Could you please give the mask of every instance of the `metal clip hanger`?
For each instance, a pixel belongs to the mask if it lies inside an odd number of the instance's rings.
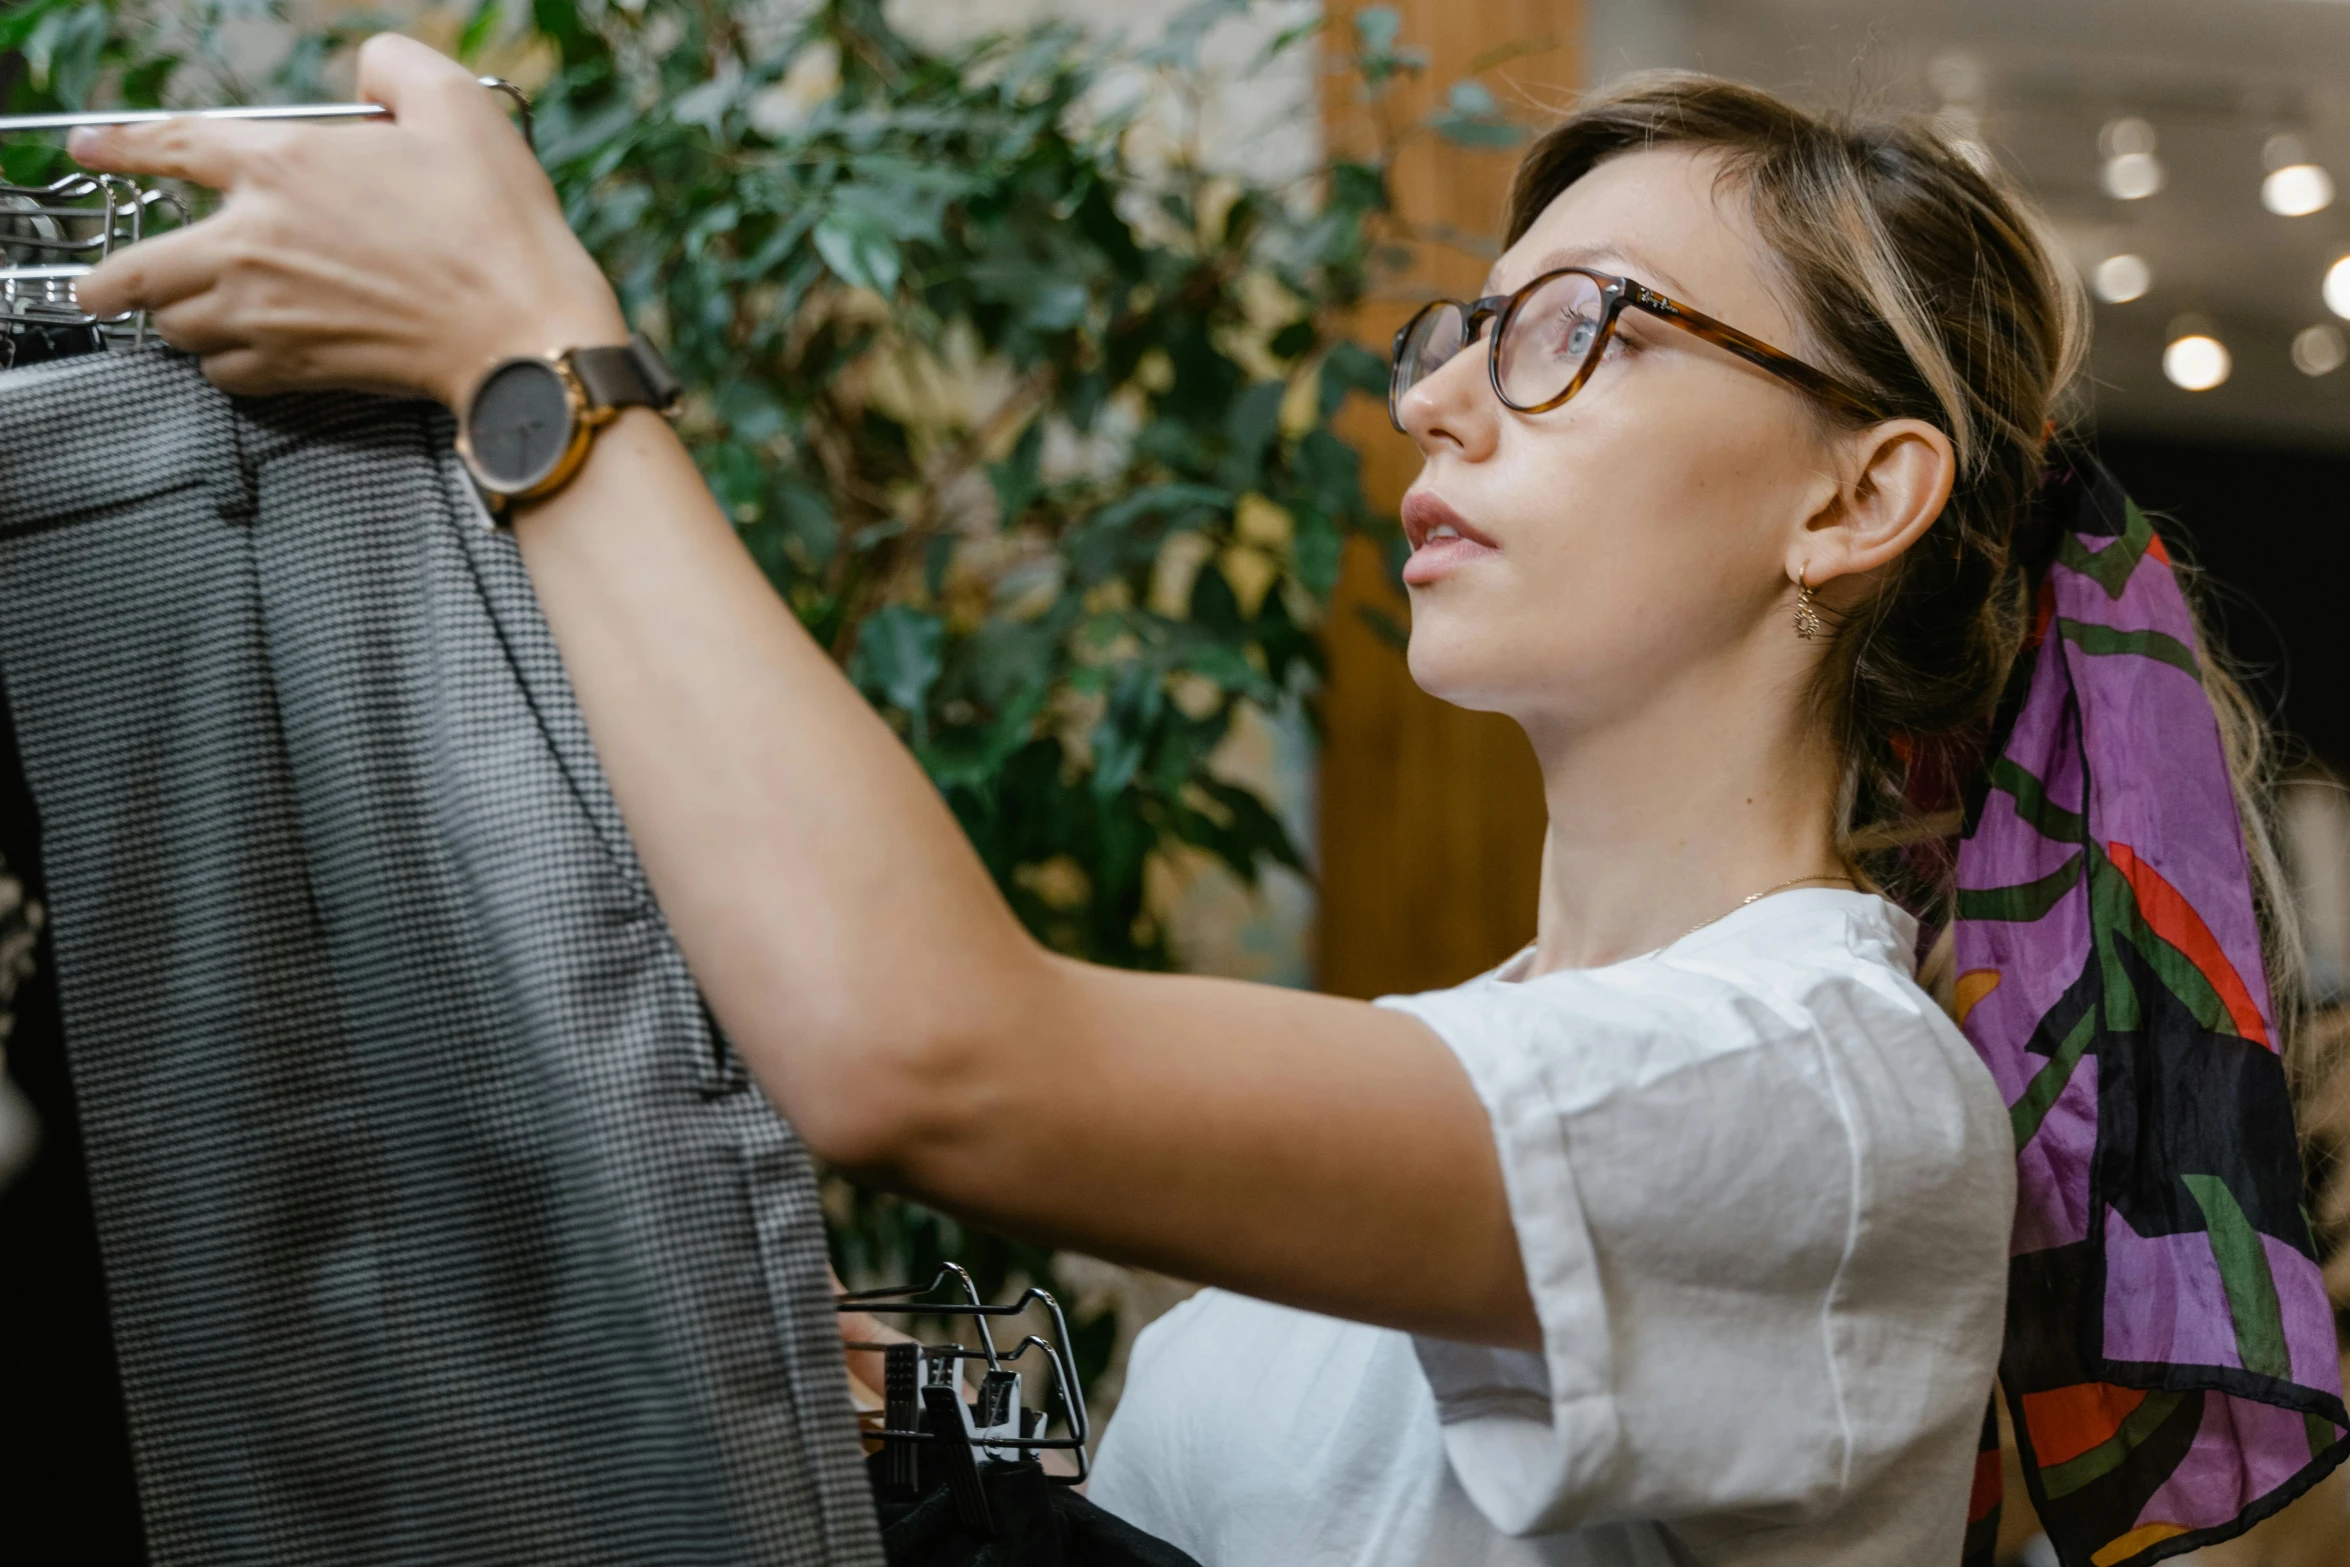
[[[0,264],[19,256],[18,263],[0,265],[0,370],[36,358],[103,347],[110,338],[144,339],[144,317],[128,317],[101,324],[81,312],[72,283],[117,249],[145,237],[150,209],[167,208],[186,221],[186,205],[170,191],[145,190],[132,181],[110,174],[72,173],[41,187],[0,184]]]
[[[0,116],[0,135],[155,123],[184,118],[211,120],[318,120],[387,118],[391,113],[384,105],[372,103],[309,104],[234,106],[200,109],[94,110],[9,116]],[[517,105],[523,139],[535,148],[531,100],[516,85],[502,78],[485,76],[476,79],[484,88],[504,94]]]
[[[1070,1335],[1063,1309],[1049,1292],[1032,1286],[1007,1305],[987,1305],[967,1270],[949,1262],[929,1284],[851,1292],[835,1299],[838,1311],[974,1318],[982,1348],[969,1351],[959,1344],[921,1345],[849,1344],[847,1348],[885,1351],[889,1383],[882,1427],[863,1434],[882,1437],[892,1473],[911,1477],[910,1458],[903,1457],[913,1444],[948,1443],[965,1449],[960,1458],[1008,1461],[1050,1449],[1073,1452],[1077,1473],[1046,1476],[1055,1484],[1082,1485],[1089,1473],[1089,1423],[1083,1394],[1069,1350]],[[955,1396],[963,1415],[942,1433],[909,1394],[937,1383],[954,1386],[956,1369],[964,1361],[983,1361],[987,1368],[974,1410]],[[1041,1353],[1051,1372],[1049,1393],[1060,1409],[1067,1436],[1044,1437],[1035,1411],[1023,1413],[1018,1393],[1020,1377],[1008,1366],[1033,1350]],[[1049,1314],[1054,1338],[1031,1334],[1007,1351],[998,1349],[987,1319],[1021,1315],[1034,1304]],[[952,1283],[960,1300],[926,1300]],[[949,1458],[950,1474],[961,1471],[962,1462]]]

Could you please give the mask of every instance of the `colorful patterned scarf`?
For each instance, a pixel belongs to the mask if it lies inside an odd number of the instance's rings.
[[[2062,534],[2037,598],[2034,647],[2007,700],[2011,716],[1958,850],[1955,950],[1959,1018],[2011,1106],[2019,1176],[2002,1375],[2033,1504],[2065,1567],[2135,1567],[2234,1536],[2289,1502],[2350,1454],[2334,1325],[2303,1206],[2303,1176],[2257,926],[2247,852],[2215,715],[2201,683],[2193,622],[2162,541],[2109,474],[2083,459],[2061,464],[2048,496]],[[1989,1562],[2001,1485],[1995,1424],[1977,1485],[1967,1560]]]

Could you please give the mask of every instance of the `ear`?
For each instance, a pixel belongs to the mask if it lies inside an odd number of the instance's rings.
[[[1790,542],[1786,570],[1791,582],[1799,576],[1815,588],[1837,579],[1869,573],[1891,562],[1918,540],[1942,512],[1955,482],[1955,453],[1948,435],[1922,420],[1906,419],[1881,422],[1843,439],[1837,456],[1843,477],[1832,500],[1804,522]]]

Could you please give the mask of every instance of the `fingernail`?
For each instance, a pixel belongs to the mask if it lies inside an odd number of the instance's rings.
[[[96,151],[100,143],[100,133],[95,127],[78,127],[70,132],[66,145],[68,154],[81,161]]]

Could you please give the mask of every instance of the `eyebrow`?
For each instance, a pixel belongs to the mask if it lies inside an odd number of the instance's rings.
[[[1641,280],[1677,296],[1686,295],[1686,288],[1665,269],[1642,261],[1621,247],[1613,244],[1587,244],[1556,248],[1538,258],[1525,275],[1529,279],[1563,267],[1582,266],[1614,271],[1614,266],[1600,266],[1610,262],[1640,276]],[[1500,292],[1490,271],[1485,280],[1484,289],[1488,294]]]

